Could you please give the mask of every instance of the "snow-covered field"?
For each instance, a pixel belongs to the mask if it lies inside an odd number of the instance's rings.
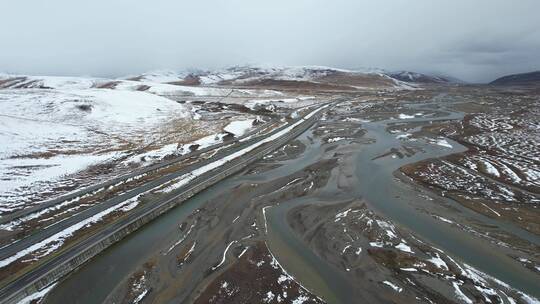
[[[125,156],[126,151],[158,140],[160,130],[167,124],[179,120],[189,120],[189,113],[184,106],[163,97],[144,92],[121,91],[105,89],[8,89],[0,90],[0,106],[2,110],[0,117],[0,198],[16,204],[8,206],[4,205],[0,207],[8,209],[26,203],[21,197],[21,190],[34,191],[39,184],[47,188],[47,184],[69,174],[75,173],[92,165],[114,160]]]
[[[163,96],[226,96],[232,90],[224,88],[194,87],[180,86],[150,81],[166,81],[170,75],[161,76],[157,74],[141,81],[94,78],[0,75],[0,187],[0,214],[22,208],[57,194],[59,188],[72,189],[80,184],[74,183],[74,179],[85,180],[84,186],[108,177],[98,170],[91,176],[73,176],[90,168],[120,164],[127,170],[131,166],[145,165],[171,154],[187,154],[192,143],[204,147],[221,142],[227,131],[239,137],[252,128],[254,118],[244,115],[237,118],[229,111],[225,120],[202,120],[189,103],[182,104]],[[246,90],[236,93],[250,98],[259,97],[258,91]],[[272,91],[263,90],[262,96],[276,96]]]
[[[253,125],[254,119],[250,119],[248,120],[234,121],[228,124],[224,129],[224,131],[231,133],[238,137],[243,135],[249,130],[253,127]]]
[[[77,89],[93,89],[91,88],[130,91],[146,92],[161,95],[195,96],[222,97],[231,94],[232,89],[228,88],[201,86],[190,86],[171,84],[168,82],[172,76],[154,74],[150,77],[143,77],[139,80],[97,78],[71,77],[14,75],[0,74],[0,88],[25,89],[33,88],[46,89],[66,90]],[[258,96],[267,97],[282,96],[281,92],[270,90],[254,90],[243,89],[241,90],[234,90],[234,94],[242,96]]]

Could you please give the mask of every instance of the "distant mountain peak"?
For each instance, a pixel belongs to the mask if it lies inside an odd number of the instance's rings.
[[[398,71],[394,72],[390,72],[386,74],[391,77],[405,82],[418,83],[444,84],[445,83],[461,83],[462,81],[451,77],[436,75],[430,75],[422,73],[415,72],[409,71]]]
[[[535,72],[522,73],[518,74],[514,74],[501,77],[495,80],[490,83],[492,85],[521,85],[540,84],[540,71],[533,71]]]

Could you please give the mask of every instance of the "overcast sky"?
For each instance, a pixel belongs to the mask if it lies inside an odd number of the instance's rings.
[[[73,75],[118,76],[158,69],[214,68],[248,63],[274,65],[324,65],[344,68],[375,67],[393,70],[410,70],[445,74],[475,82],[488,81],[504,74],[540,70],[540,0],[397,0],[393,1],[335,0],[219,0],[164,1],[102,0],[82,1],[66,0],[28,1],[0,0],[0,72],[48,75]]]

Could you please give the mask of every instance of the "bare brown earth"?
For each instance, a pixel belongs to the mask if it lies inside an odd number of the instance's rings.
[[[286,80],[264,79],[259,79],[261,80],[245,81],[238,84],[233,84],[236,86],[243,87],[249,87],[266,88],[280,90],[289,90],[308,91],[312,90],[331,91],[354,91],[357,89],[351,86],[339,84],[325,83],[314,82],[308,81]],[[223,85],[228,85],[234,83],[220,83]]]
[[[352,74],[340,72],[337,72],[320,78],[319,77],[318,81],[326,83],[336,84],[343,85],[347,85],[355,87],[372,88],[385,88],[393,86],[395,84],[393,80],[379,75],[373,74]]]
[[[311,90],[318,91],[347,91],[356,90],[359,88],[365,89],[386,88],[391,88],[396,84],[394,80],[381,74],[353,73],[331,70],[325,70],[320,76],[315,75],[312,80],[289,80],[266,78],[264,74],[248,73],[235,79],[220,81],[218,84],[222,86],[228,86],[232,85],[236,86],[257,87],[280,89]],[[169,82],[169,84],[180,85],[201,85],[200,77],[196,75],[189,75],[183,79],[178,81]],[[257,79],[250,80],[249,77],[256,77]],[[133,78],[130,80],[139,80],[142,78]]]
[[[228,270],[216,278],[201,294],[194,303],[198,304],[213,303],[290,303],[296,301],[302,301],[302,303],[311,304],[322,303],[324,302],[303,288],[284,272],[280,265],[270,253],[263,242],[260,242],[246,250],[235,264],[231,266]]]
[[[180,81],[169,82],[169,84],[178,85],[199,85],[201,84],[199,76],[189,75]]]
[[[121,82],[117,81],[109,81],[107,82],[99,83],[95,83],[94,86],[95,88],[106,89],[112,89],[116,88],[116,86]]]
[[[21,89],[28,88],[32,88],[49,89],[48,87],[44,86],[37,80],[30,80],[26,77],[8,77],[8,78],[0,80],[0,89],[4,88]]]

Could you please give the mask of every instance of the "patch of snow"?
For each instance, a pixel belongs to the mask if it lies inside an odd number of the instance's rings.
[[[195,225],[195,224],[196,223],[192,224],[186,233],[176,242],[168,249],[166,253],[168,253],[174,249],[172,248],[174,248],[183,242],[191,232]]]
[[[238,258],[241,258],[245,253],[245,251],[246,253],[249,247],[245,247],[242,252],[238,255]]]
[[[19,301],[18,303],[21,304],[39,303],[45,297],[47,293],[53,289],[56,285],[58,283],[55,283],[39,291],[29,295]]]
[[[458,283],[454,281],[452,284],[454,286],[455,292],[457,299],[465,303],[469,304],[473,304],[473,301],[464,294],[459,287],[459,285]]]
[[[400,268],[400,270],[408,272],[416,272],[419,271],[415,268]]]
[[[295,299],[293,299],[292,304],[302,304],[310,299],[310,298],[304,295],[300,295]]]
[[[400,113],[398,117],[400,119],[411,119],[416,117],[413,115],[409,115],[401,113]]]
[[[138,297],[134,299],[133,303],[135,304],[140,303],[147,294],[148,292],[148,290],[144,290],[142,293],[137,296]]]
[[[266,209],[272,206],[266,206],[262,208],[264,222],[265,228],[265,232],[267,235],[268,231],[267,226]]]
[[[485,160],[481,160],[481,162],[485,169],[488,174],[498,177],[500,177],[500,174],[496,167],[495,166],[494,167],[492,163]]]
[[[277,282],[280,284],[284,282],[292,280],[290,278],[290,277],[284,275],[280,275],[278,278]]]
[[[455,223],[454,222],[450,220],[440,216],[434,215],[434,217],[444,222],[451,224]]]
[[[273,291],[268,291],[265,296],[266,297],[261,300],[265,303],[269,303],[273,301],[275,297],[275,295],[271,292]]]
[[[138,198],[137,196],[135,200],[133,200],[133,198],[129,200],[131,202],[127,205],[126,205],[119,209],[119,211],[126,212],[131,210],[138,206],[139,203]]]
[[[232,122],[227,125],[224,129],[224,131],[231,133],[235,135],[235,137],[239,137],[245,134],[248,130],[252,128],[253,126],[254,119],[248,119],[250,120],[234,121]]]
[[[225,262],[226,258],[226,254],[232,244],[236,243],[238,241],[231,241],[227,246],[224,251],[223,254],[222,259],[219,264],[213,267],[212,266],[212,270],[214,270],[218,268]]]
[[[346,118],[342,120],[345,122],[370,122],[359,118],[349,117]]]
[[[117,205],[104,210],[55,234],[19,252],[0,261],[0,268],[4,267],[21,258],[27,255],[43,250],[46,252],[41,255],[43,256],[57,249],[63,244],[64,240],[71,236],[79,230],[102,220],[106,216],[116,211],[118,211],[122,208],[133,203],[132,199],[123,202]]]
[[[154,70],[156,71],[152,71],[144,73],[138,76],[142,79],[142,80],[159,83],[173,82],[178,81],[182,79],[187,76],[187,73],[178,73],[174,71],[168,70]],[[134,76],[129,76],[125,78],[132,78],[136,76]]]
[[[347,249],[351,247],[350,243],[349,245],[347,245],[343,248],[342,253],[343,255]]]
[[[382,283],[388,286],[389,286],[395,291],[399,293],[403,290],[402,288],[393,283],[389,281],[383,281]]]
[[[335,217],[335,221],[333,222],[337,222],[341,220],[342,218],[347,217],[348,213],[353,209],[350,208],[342,212],[337,213]]]
[[[432,143],[446,148],[453,148],[453,146],[445,139],[439,139],[441,138],[434,140],[429,141]]]
[[[184,261],[188,259],[187,258],[194,252],[195,247],[197,243],[195,242],[194,242],[186,254],[184,258]]]
[[[180,154],[183,155],[187,154],[191,151],[190,146],[196,145],[198,146],[198,150],[206,148],[220,143],[223,142],[223,137],[227,134],[221,133],[217,133],[219,134],[212,134],[201,138],[191,143],[182,145],[180,150]]]
[[[86,197],[94,194],[100,191],[100,190],[94,192],[83,195],[63,202],[55,205],[29,214],[23,217],[17,218],[7,223],[0,225],[0,229],[11,231],[15,229],[20,225],[26,222],[39,217],[52,211],[57,210],[69,205],[73,204]]]
[[[428,261],[435,265],[437,267],[444,270],[449,270],[449,269],[445,261],[442,259],[440,257],[437,253],[436,256],[431,258],[426,261]]]
[[[402,251],[410,253],[414,253],[411,249],[411,247],[402,242],[402,243],[399,244],[394,247]]]
[[[380,220],[376,220],[377,223],[380,228],[384,229],[386,233],[389,238],[397,238],[397,235],[395,234],[394,227],[393,225],[385,221]]]
[[[91,154],[58,155],[48,158],[14,158],[0,159],[0,193],[12,193],[23,187],[31,187],[33,184],[46,181],[49,182],[55,181],[67,175],[76,173],[90,166],[105,162],[110,161],[120,156],[120,154],[112,152],[99,155]],[[29,167],[33,169],[29,175],[17,173],[23,167]],[[0,204],[4,207],[9,207],[10,205]],[[3,147],[9,146],[8,141]],[[17,207],[17,204],[10,206]]]
[[[330,138],[326,141],[329,143],[333,143],[339,141],[347,139],[343,137],[333,137],[335,138]]]
[[[151,161],[160,160],[169,155],[175,154],[178,150],[178,144],[169,144],[157,149],[153,150],[132,156],[121,162],[126,164],[131,163],[147,162]]]
[[[396,139],[408,139],[413,135],[409,133],[404,133],[406,134],[401,134],[396,136]]]
[[[491,211],[496,215],[499,217],[501,216],[500,213],[499,213],[492,208],[485,204],[486,203],[481,203],[482,205]],[[500,188],[503,189],[505,188]]]

